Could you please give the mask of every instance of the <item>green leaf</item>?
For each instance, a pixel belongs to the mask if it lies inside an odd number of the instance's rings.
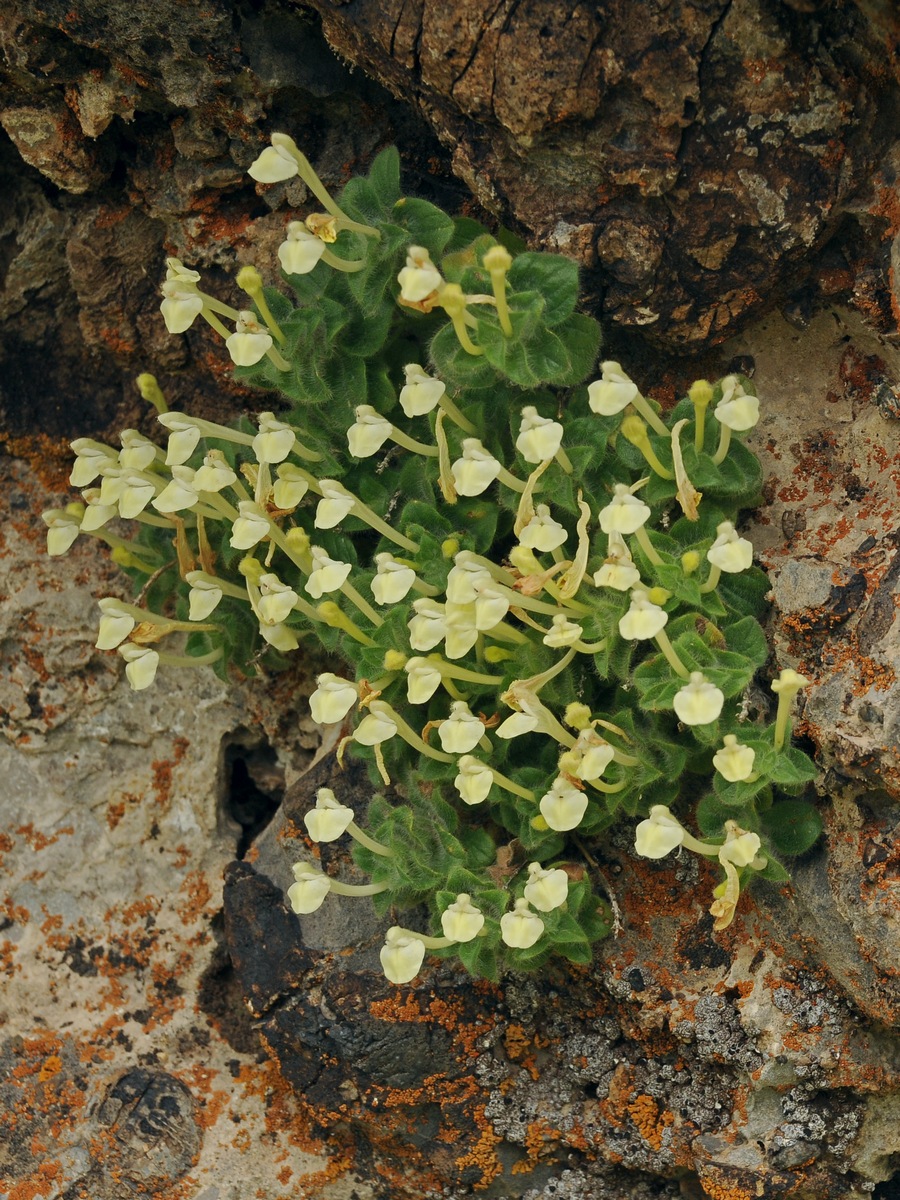
[[[454,221],[439,208],[425,200],[407,197],[395,207],[395,218],[406,228],[409,244],[425,246],[430,252],[433,260],[437,261],[443,253],[454,234]]]
[[[762,817],[764,828],[775,848],[785,854],[794,855],[802,853],[812,846],[822,832],[822,822],[818,812],[811,804],[801,800],[786,800],[774,804]]]
[[[578,267],[573,261],[563,256],[545,253],[524,253],[515,257],[507,277],[510,289],[514,292],[538,292],[544,300],[543,323],[550,328],[558,325],[573,313],[578,299]]]
[[[393,206],[400,197],[400,156],[396,146],[391,146],[379,153],[372,164],[369,173],[369,181],[380,202],[387,208]]]
[[[471,390],[480,390],[495,386],[498,381],[497,370],[486,356],[473,356],[462,349],[452,325],[448,322],[433,337],[430,347],[430,355],[438,374],[445,382]]]

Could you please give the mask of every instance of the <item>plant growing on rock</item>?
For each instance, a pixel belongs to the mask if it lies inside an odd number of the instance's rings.
[[[665,418],[615,361],[593,378],[600,340],[597,322],[577,311],[578,268],[561,256],[518,251],[475,224],[400,193],[398,154],[387,150],[334,201],[290,138],[276,134],[249,172],[264,184],[300,174],[326,211],[290,223],[278,252],[284,289],[264,287],[256,268],[244,267],[236,281],[247,297],[236,309],[203,291],[199,274],[169,258],[161,312],[173,334],[204,318],[223,336],[240,380],[268,394],[256,418],[228,427],[169,410],[152,375],[138,381],[168,434],[165,449],[130,429],[118,449],[81,439],[72,476],[84,502],[45,513],[50,554],[63,553],[82,531],[101,537],[140,590],[140,605],[102,599],[98,647],[118,650],[133,688],[150,687],[158,670],[208,663],[221,673],[283,663],[304,644],[318,644],[344,661],[344,670],[320,675],[310,703],[315,720],[347,729],[338,752],[367,758],[374,791],[362,823],[324,787],[305,820],[311,842],[354,838],[353,858],[371,882],[349,883],[324,873],[312,859],[296,864],[288,898],[296,913],[312,913],[330,894],[371,896],[381,911],[428,907],[431,931],[420,914],[389,930],[381,959],[389,980],[406,983],[419,972],[426,952],[456,955],[477,976],[537,967],[554,953],[582,963],[609,928],[608,907],[593,889],[590,849],[615,820],[650,813],[637,825],[637,852],[656,859],[681,846],[719,862],[724,875],[711,904],[716,929],[728,926],[748,878],[787,879],[777,855],[803,851],[820,832],[815,811],[796,796],[816,773],[810,759],[789,744],[789,704],[803,678],[783,671],[774,726],[743,720],[740,699],[768,652],[758,620],[768,584],[734,522],[759,493],[760,467],[739,436],[757,422],[759,405],[748,378],[698,381]],[[699,841],[670,812],[684,797],[698,798]],[[117,516],[137,523],[130,541],[109,530]]]

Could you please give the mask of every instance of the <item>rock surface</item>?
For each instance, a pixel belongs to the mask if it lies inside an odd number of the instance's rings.
[[[324,1200],[364,1199],[369,1192],[346,1175],[349,1164],[332,1158],[265,1052],[244,1007],[222,939],[222,874],[262,806],[261,788],[270,787],[270,811],[285,784],[307,761],[317,736],[284,702],[302,695],[306,668],[274,684],[271,706],[261,688],[248,695],[227,687],[207,669],[173,672],[161,687],[135,694],[126,684],[116,655],[95,651],[96,596],[122,591],[123,581],[92,544],[78,544],[65,559],[47,559],[38,512],[55,498],[24,464],[0,457],[4,517],[0,539],[0,845],[3,867],[0,907],[0,1195],[7,1200],[285,1200],[303,1186]],[[235,771],[238,761],[261,781],[257,792]]]
[[[634,858],[627,828],[593,850],[622,913],[623,934],[602,944],[590,971],[559,967],[537,980],[507,978],[500,986],[474,985],[448,966],[432,967],[405,988],[387,985],[376,961],[384,930],[367,902],[331,897],[318,913],[298,920],[284,903],[292,862],[316,853],[340,870],[349,868],[342,850],[306,842],[301,818],[324,783],[362,815],[370,789],[361,774],[325,760],[287,792],[279,823],[269,826],[250,856],[228,870],[225,895],[227,937],[241,985],[264,1040],[316,1119],[362,1165],[379,1198],[487,1195],[527,1200],[699,1196],[738,1200],[760,1196],[860,1200],[893,1174],[900,1143],[900,1032],[897,741],[892,735],[900,699],[892,681],[900,656],[893,631],[893,574],[900,426],[878,398],[895,368],[896,350],[870,334],[851,312],[819,313],[804,331],[773,317],[723,348],[719,371],[733,358],[754,359],[764,415],[752,438],[764,464],[766,501],[748,525],[759,556],[773,578],[773,666],[794,665],[812,680],[797,728],[821,762],[826,840],[795,865],[793,889],[757,885],[730,930],[714,935],[708,914],[710,879],[693,858],[652,863]],[[882,608],[892,617],[860,645]],[[770,696],[762,686],[750,702],[766,707]]]

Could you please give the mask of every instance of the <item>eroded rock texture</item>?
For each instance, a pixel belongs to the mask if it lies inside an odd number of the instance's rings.
[[[453,153],[453,166],[487,207],[510,212],[542,245],[559,247],[590,268],[603,315],[620,326],[640,327],[649,340],[672,346],[700,346],[726,337],[743,317],[793,289],[854,204],[869,194],[872,213],[879,211],[869,182],[894,140],[892,125],[897,103],[897,19],[890,6],[763,0],[690,0],[675,4],[610,0],[598,5],[521,0],[465,0],[449,5],[437,0],[360,0],[352,5],[311,0],[334,47],[420,107]],[[877,182],[880,204],[893,192],[895,169],[886,163]]]

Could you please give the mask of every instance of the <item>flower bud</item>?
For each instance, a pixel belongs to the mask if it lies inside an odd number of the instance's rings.
[[[589,706],[581,702],[573,701],[567,705],[563,716],[563,720],[565,724],[572,728],[580,731],[586,729],[589,725],[591,718],[591,710]]]
[[[784,668],[780,673],[779,679],[772,682],[771,687],[776,694],[785,693],[790,697],[809,684],[809,680],[791,668]]]
[[[538,862],[531,862],[529,866],[529,881],[524,888],[524,898],[535,908],[542,912],[550,912],[566,903],[568,896],[568,885],[569,881],[567,873],[561,868],[546,870]]]
[[[316,806],[305,814],[304,823],[311,839],[316,842],[331,842],[342,836],[354,819],[355,814],[352,809],[339,803],[331,789],[325,787],[317,789]]]
[[[457,942],[464,943],[471,941],[479,934],[485,923],[485,918],[482,912],[472,904],[470,895],[460,892],[455,901],[441,914],[441,923],[444,936]]]
[[[515,901],[514,911],[505,914],[500,918],[501,936],[504,943],[511,948],[527,949],[534,945],[544,932],[544,922],[530,908],[527,899],[521,898]]]

